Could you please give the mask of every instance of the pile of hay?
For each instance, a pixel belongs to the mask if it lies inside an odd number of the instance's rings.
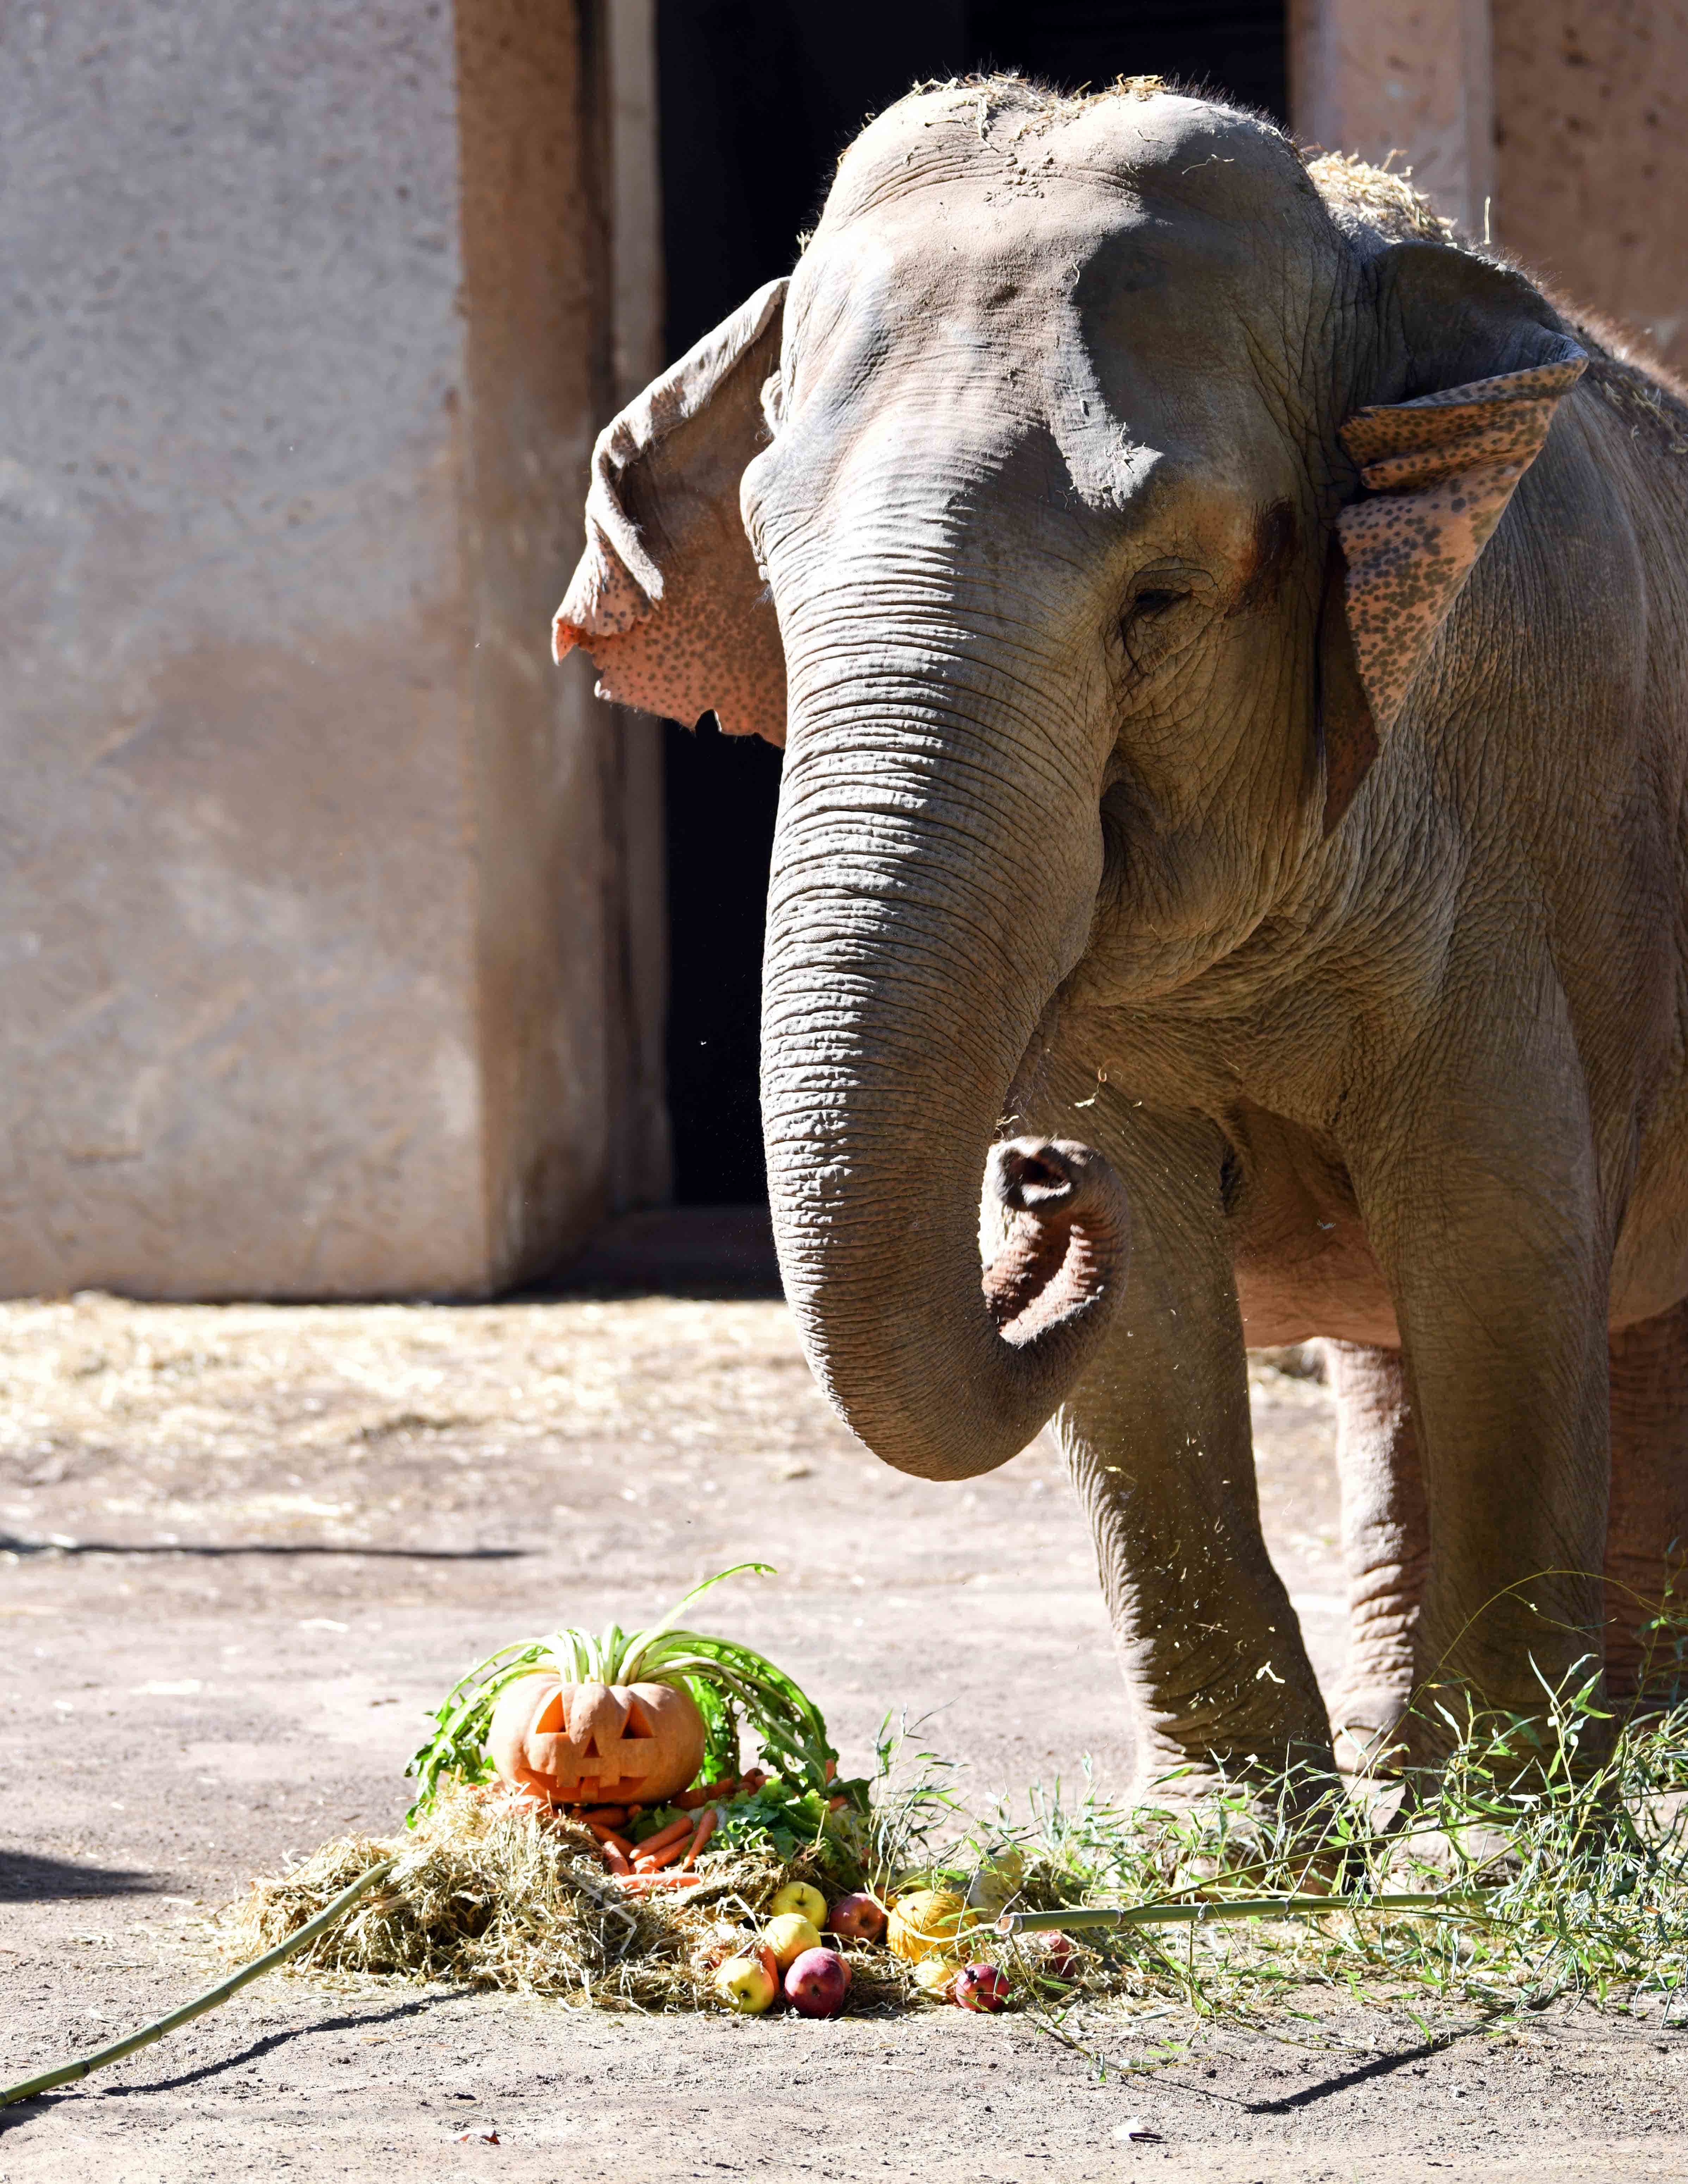
[[[1410,167],[1396,173],[1340,151],[1321,153],[1311,149],[1304,154],[1309,176],[1340,226],[1369,228],[1393,240],[1418,240],[1445,243],[1453,240],[1456,223],[1438,213],[1430,200],[1412,184]]]
[[[710,1981],[716,1965],[748,1943],[777,1891],[788,1881],[821,1880],[803,1861],[785,1864],[770,1853],[707,1852],[699,1863],[705,1880],[697,1888],[627,1896],[603,1868],[593,1837],[577,1823],[491,1791],[461,1786],[446,1788],[414,1831],[389,1841],[349,1836],[329,1843],[287,1873],[260,1880],[220,1921],[223,1949],[235,1961],[257,1956],[297,1930],[373,1864],[397,1857],[394,1873],[293,1960],[295,1968],[320,1973],[357,1973],[565,1997],[610,2008],[653,2010],[721,2007]],[[900,2006],[916,1997],[908,1968],[883,1950],[850,1950],[852,2012]]]

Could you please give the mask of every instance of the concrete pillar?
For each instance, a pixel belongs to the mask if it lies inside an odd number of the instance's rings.
[[[583,0],[428,0],[398,8],[331,0],[63,0],[0,16],[7,308],[0,327],[0,1290],[13,1294],[96,1285],[154,1296],[335,1295],[490,1291],[556,1258],[621,1197],[660,1187],[660,1129],[627,1105],[650,1082],[651,955],[627,910],[649,878],[651,783],[634,778],[584,671],[559,677],[547,659],[547,620],[572,559],[589,443],[614,395],[609,58],[600,9]]]
[[[1677,0],[1493,0],[1496,131],[1496,235],[1507,248],[1548,276],[1576,302],[1609,315],[1680,370],[1688,362],[1688,9]]]
[[[1290,104],[1293,127],[1301,139],[1384,164],[1391,156],[1442,211],[1478,239],[1485,233],[1485,205],[1494,192],[1491,45],[1489,0],[1289,0]]]
[[[671,1150],[666,1084],[667,936],[662,724],[647,715],[617,707],[599,731],[606,736],[613,765],[619,864],[617,990],[608,1015],[615,1045],[616,1127],[611,1141],[611,1200],[616,1210],[666,1201],[671,1184]],[[611,146],[612,409],[621,409],[663,369],[665,310],[655,0],[606,0]]]

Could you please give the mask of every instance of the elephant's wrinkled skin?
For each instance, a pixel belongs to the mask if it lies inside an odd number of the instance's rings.
[[[559,616],[559,649],[587,644],[609,695],[787,741],[765,961],[764,1120],[780,1259],[810,1358],[842,1416],[889,1462],[958,1479],[1005,1462],[1051,1412],[1094,1528],[1105,1590],[1142,1723],[1144,1768],[1331,1755],[1326,1711],[1258,1524],[1244,1345],[1336,1339],[1357,1641],[1344,1719],[1385,1722],[1416,1675],[1521,1708],[1605,1640],[1610,1392],[1618,1416],[1613,1576],[1652,1586],[1688,1509],[1688,1087],[1682,1032],[1688,598],[1688,409],[1502,266],[1447,243],[1407,196],[1379,216],[1262,123],[1189,98],[1130,91],[1064,103],[1009,79],[911,95],[856,140],[801,261],[643,397],[599,442],[584,559]],[[1614,1584],[1612,1659],[1633,1677],[1635,1603]],[[988,1154],[983,1288],[978,1214]]]

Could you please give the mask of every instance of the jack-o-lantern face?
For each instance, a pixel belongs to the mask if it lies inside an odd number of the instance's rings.
[[[703,1719],[689,1694],[672,1685],[649,1683],[623,1685],[562,1683],[554,1670],[520,1678],[505,1688],[496,1703],[488,1734],[488,1750],[503,1780],[557,1804],[632,1802],[657,1803],[688,1786],[701,1763],[706,1738]]]

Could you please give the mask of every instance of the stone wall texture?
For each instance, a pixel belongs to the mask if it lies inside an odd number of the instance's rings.
[[[548,661],[546,623],[574,543],[588,451],[610,391],[593,39],[575,8],[535,0],[64,0],[0,14],[4,309],[0,326],[0,1290],[14,1294],[93,1286],[167,1295],[471,1293],[499,1287],[582,1239],[610,1201],[625,1055],[625,890],[612,717]],[[661,1149],[618,1155],[649,1182]]]
[[[1415,181],[1475,237],[1488,237],[1575,303],[1604,315],[1670,365],[1688,365],[1688,9],[1680,0],[1290,0],[1291,101],[1295,127],[1304,139],[1411,169]]]
[[[1676,370],[1688,369],[1688,8],[1674,0],[1492,0],[1496,137],[1496,232],[1503,245],[1576,300],[1607,315],[1652,346]]]
[[[1489,0],[1290,0],[1288,25],[1292,120],[1298,136],[1328,150],[1343,150],[1378,164],[1412,169],[1412,179],[1447,214],[1481,236],[1485,204],[1493,188]]]

